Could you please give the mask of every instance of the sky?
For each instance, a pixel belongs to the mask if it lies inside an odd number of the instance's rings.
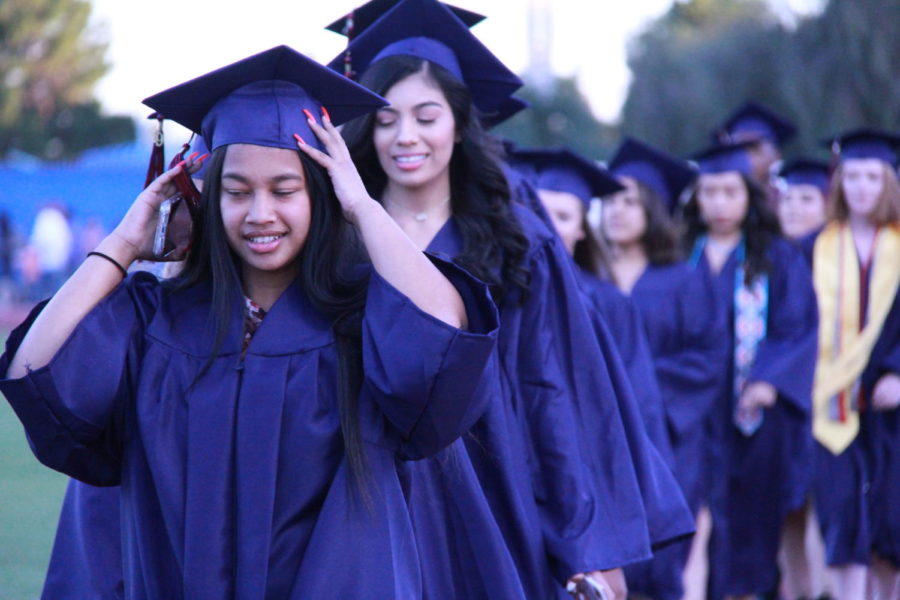
[[[345,45],[344,38],[324,29],[325,25],[357,6],[364,0],[155,0],[151,2],[124,2],[120,0],[93,0],[92,23],[96,34],[109,42],[107,60],[112,67],[96,87],[97,96],[109,114],[128,114],[144,118],[150,111],[139,102],[147,96],[244,57],[284,43],[323,63],[337,55]],[[628,90],[629,72],[626,62],[628,40],[671,6],[673,0],[454,0],[450,3],[487,15],[488,19],[472,30],[509,68],[521,74],[529,64],[528,5],[545,3],[553,8],[541,22],[550,34],[549,65],[555,75],[576,77],[596,116],[608,122],[616,119]],[[804,13],[814,9],[822,0],[769,0],[778,10]]]

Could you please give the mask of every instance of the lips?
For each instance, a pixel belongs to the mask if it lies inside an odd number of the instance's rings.
[[[250,250],[256,253],[267,253],[274,252],[280,244],[281,239],[287,234],[282,232],[254,232],[243,235]]]
[[[406,155],[402,155],[394,156],[393,159],[398,168],[405,170],[414,170],[421,166],[424,162],[428,155],[426,154],[408,154]]]

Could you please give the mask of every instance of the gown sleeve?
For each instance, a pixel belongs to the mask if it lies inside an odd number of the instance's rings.
[[[772,262],[774,268],[770,274],[770,285],[766,336],[759,346],[756,359],[748,381],[765,381],[775,387],[780,398],[785,400],[802,415],[808,415],[811,409],[811,397],[818,342],[818,308],[809,268],[800,252],[786,242],[773,245]]]
[[[544,537],[555,573],[562,582],[575,573],[620,567],[650,557],[650,545],[647,519],[622,418],[605,368],[606,360],[596,338],[571,260],[555,235],[542,244],[531,263],[531,286],[523,308],[516,378],[523,382],[526,429],[538,454],[534,477],[537,483],[539,505],[543,512]],[[591,514],[584,510],[593,506]]]
[[[0,389],[23,424],[32,451],[43,464],[84,482],[99,486],[117,485],[119,481],[123,409],[131,394],[131,384],[136,375],[143,336],[139,335],[158,303],[159,285],[155,277],[148,274],[135,274],[118,287],[86,316],[47,365],[29,372],[19,379],[0,379]],[[10,362],[43,306],[34,309],[25,322],[12,332],[0,361],[0,374],[6,375]]]
[[[718,329],[720,314],[711,282],[697,270],[691,270],[682,278],[683,285],[676,289],[674,307],[678,339],[667,345],[667,349],[653,357],[659,384],[663,391],[669,426],[676,439],[681,439],[685,434],[702,426],[702,422],[711,411],[721,390],[722,376],[726,369],[727,340]]]
[[[432,256],[432,261],[455,287],[463,299],[468,322],[468,330],[457,329],[422,311],[375,272],[371,276],[363,325],[363,360],[365,385],[386,418],[399,433],[402,441],[400,453],[403,458],[416,459],[434,454],[454,441],[478,419],[486,408],[497,377],[495,350],[500,318],[486,285],[451,263]]]

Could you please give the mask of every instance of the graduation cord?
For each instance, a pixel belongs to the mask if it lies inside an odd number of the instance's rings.
[[[127,277],[128,273],[126,269],[117,261],[111,257],[103,253],[95,251],[90,251],[92,252],[88,252],[86,256],[97,256],[102,258],[108,261],[114,265],[123,275],[123,279]]]

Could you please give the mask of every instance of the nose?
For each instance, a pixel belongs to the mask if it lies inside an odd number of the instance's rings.
[[[274,201],[267,193],[255,193],[248,208],[246,219],[247,223],[258,224],[262,224],[274,222]]]
[[[415,119],[405,116],[400,118],[398,122],[397,143],[402,146],[413,146],[418,140],[418,132]]]

